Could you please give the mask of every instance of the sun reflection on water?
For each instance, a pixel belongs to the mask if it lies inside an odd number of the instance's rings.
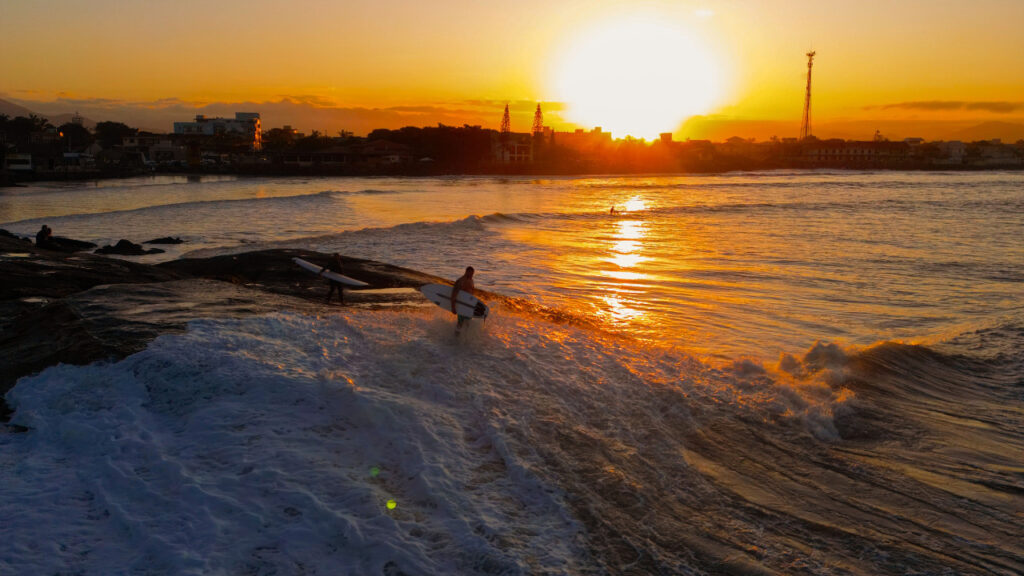
[[[616,321],[630,321],[644,316],[644,312],[629,305],[630,301],[625,299],[614,293],[609,293],[601,298],[608,306],[606,315]]]
[[[649,259],[639,254],[622,253],[612,255],[607,261],[617,265],[621,268],[632,268]]]
[[[634,197],[624,203],[623,212],[632,212],[644,210],[647,208],[646,203],[642,198]]]
[[[615,265],[618,269],[602,271],[612,281],[627,282],[643,281],[647,276],[638,266],[650,258],[642,256],[643,240],[647,234],[644,221],[630,219],[616,222],[606,261]],[[608,293],[600,298],[608,307],[605,314],[612,319],[619,322],[637,320],[645,315],[644,311],[635,306],[635,301],[628,296],[631,291],[626,291],[612,282],[609,286]],[[642,199],[635,197],[625,203],[623,212],[645,209],[646,205]]]

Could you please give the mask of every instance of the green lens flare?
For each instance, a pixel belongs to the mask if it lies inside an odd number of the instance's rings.
[[[372,477],[376,477],[379,475],[380,471],[379,467],[375,466],[370,469],[370,476]]]
[[[392,510],[396,508],[397,504],[394,500],[388,500],[386,504],[387,508],[390,510]]]

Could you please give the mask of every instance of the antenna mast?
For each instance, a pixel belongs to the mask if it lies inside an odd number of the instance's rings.
[[[538,102],[534,116],[532,130],[533,135],[537,135],[543,132],[543,116],[540,105]]]
[[[803,110],[803,115],[801,127],[800,139],[803,140],[812,135],[811,128],[811,88],[813,59],[816,54],[816,51],[811,51],[806,54],[808,58],[807,84],[806,85],[805,100]]]
[[[503,138],[507,138],[510,133],[510,120],[509,107],[507,103],[504,110],[503,117],[501,123],[500,131]]]

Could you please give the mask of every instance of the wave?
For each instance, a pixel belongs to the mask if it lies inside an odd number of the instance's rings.
[[[186,253],[182,257],[206,257],[258,250],[301,247],[318,249],[324,251],[353,250],[353,245],[374,245],[385,244],[396,247],[399,240],[414,244],[423,243],[439,243],[457,241],[467,241],[471,238],[476,240],[490,231],[492,226],[525,222],[537,219],[543,215],[493,213],[483,216],[473,215],[450,221],[427,221],[406,223],[383,227],[368,227],[321,235],[247,244],[243,246],[235,246],[200,249]]]
[[[62,222],[84,221],[100,217],[108,219],[133,218],[140,215],[174,211],[183,213],[203,209],[207,210],[225,207],[244,208],[251,205],[252,209],[270,210],[288,207],[305,208],[316,210],[318,206],[337,197],[338,191],[322,191],[316,193],[260,198],[239,198],[192,201],[145,206],[133,209],[71,214],[58,218]],[[56,219],[52,217],[41,217],[9,223],[13,225],[25,225],[44,222],[52,222]]]
[[[207,184],[236,183],[240,178],[234,175],[158,175],[154,176],[123,178],[111,178],[89,181],[89,189],[104,189],[170,187],[176,187],[186,183],[198,183]],[[31,184],[33,188],[57,189],[64,189],[78,187],[81,183],[72,183],[57,181],[46,181]]]
[[[912,210],[940,210],[958,211],[983,209],[988,212],[1004,211],[1009,212],[1024,210],[1024,199],[976,200],[962,198],[928,201],[896,199],[870,199],[843,201],[764,201],[701,203],[659,206],[639,210],[623,211],[612,214],[605,210],[574,212],[549,212],[495,213],[480,217],[482,222],[490,224],[526,223],[544,220],[601,220],[637,217],[671,217],[679,215],[708,214],[759,211],[809,212],[886,211],[905,213]]]
[[[398,190],[376,189],[362,189],[358,190],[332,191],[327,191],[327,193],[336,196],[373,195],[409,194],[408,193],[416,191],[410,190]]]
[[[824,187],[843,189],[886,189],[919,188],[925,178],[929,180],[929,185],[954,190],[962,184],[955,180],[949,181],[950,176],[965,177],[963,172],[948,172],[904,173],[885,171],[842,170],[782,170],[759,172],[736,171],[712,176],[697,174],[645,178],[641,176],[605,179],[582,179],[574,185],[583,189],[612,190],[677,190],[769,188],[773,190],[780,189],[803,189],[818,190]],[[986,185],[1003,186],[1012,189],[1020,185],[1020,174],[1014,171],[995,171],[986,174]]]
[[[1023,447],[1021,418],[1001,386],[1000,367],[925,347],[889,342],[859,350],[820,342],[800,358],[783,356],[777,365],[744,360],[714,366],[674,348],[641,343],[571,324],[554,324],[500,307],[485,325],[474,324],[467,339],[453,340],[451,318],[437,310],[306,315],[287,312],[243,319],[193,321],[185,334],[165,335],[125,361],[80,367],[58,366],[20,381],[7,397],[26,433],[0,435],[4,497],[0,502],[10,535],[4,565],[20,574],[67,570],[102,573],[132,568],[178,572],[333,572],[341,564],[355,572],[517,574],[548,572],[739,573],[788,572],[798,560],[801,573],[830,574],[838,564],[855,573],[1011,571],[1024,567],[1019,528],[1022,482],[1013,473],[1012,455]],[[38,554],[31,542],[62,542],[50,554]],[[811,540],[817,552],[809,557],[800,543]]]

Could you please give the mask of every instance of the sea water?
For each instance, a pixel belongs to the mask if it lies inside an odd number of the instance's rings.
[[[1020,173],[774,172],[710,176],[581,178],[261,179],[160,177],[88,184],[44,185],[0,191],[0,227],[29,236],[46,222],[59,235],[102,243],[176,235],[187,241],[143,262],[282,247],[337,251],[455,278],[467,264],[477,268],[476,286],[564,312],[563,319],[500,309],[462,341],[452,338],[450,317],[435,309],[390,310],[326,309],[317,316],[286,309],[262,316],[197,320],[182,334],[167,334],[128,359],[80,367],[61,365],[22,379],[6,398],[25,433],[0,435],[0,573],[360,574],[789,573],[1020,573],[1024,568],[1024,180]]]

